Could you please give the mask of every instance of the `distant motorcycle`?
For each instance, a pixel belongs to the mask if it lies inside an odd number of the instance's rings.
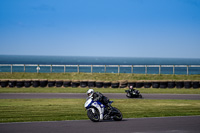
[[[143,98],[139,91],[140,90],[133,89],[131,90],[125,90],[126,94],[127,92],[126,96],[129,98]]]
[[[110,120],[121,121],[123,116],[122,115],[122,114],[119,109],[116,108],[111,106],[106,108],[105,107],[101,102],[97,101],[93,101],[91,97],[88,97],[85,103],[85,105],[84,105],[87,110],[87,115],[90,120],[94,122],[98,122],[104,120]],[[110,105],[112,102],[114,101],[110,101]]]

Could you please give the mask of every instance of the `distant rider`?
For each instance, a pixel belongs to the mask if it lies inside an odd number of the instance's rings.
[[[93,101],[99,101],[107,107],[110,107],[109,101],[110,100],[101,93],[99,92],[94,92],[94,90],[93,89],[89,89],[87,92],[87,95],[92,98]]]
[[[129,91],[132,92],[136,89],[133,89],[133,86],[129,86]]]
[[[134,93],[132,92],[139,94],[139,91],[133,88],[133,86],[129,86],[129,92]]]

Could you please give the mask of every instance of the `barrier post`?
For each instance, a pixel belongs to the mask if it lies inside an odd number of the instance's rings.
[[[187,64],[187,75],[189,75],[189,69]]]
[[[147,75],[147,65],[145,65],[145,75]]]
[[[11,75],[12,73],[12,63],[11,65]]]
[[[50,71],[52,74],[52,63],[50,67]]]
[[[175,75],[175,65],[173,65],[173,75]]]
[[[118,76],[120,72],[120,65],[118,65]]]
[[[64,74],[66,71],[66,65],[64,65]]]
[[[93,73],[93,65],[91,65],[91,73]]]
[[[79,73],[79,64],[77,67],[77,73]]]
[[[131,73],[133,73],[133,64],[131,68]]]
[[[24,66],[24,73],[26,71],[25,67],[25,63]]]
[[[159,65],[159,76],[161,73],[161,65]]]

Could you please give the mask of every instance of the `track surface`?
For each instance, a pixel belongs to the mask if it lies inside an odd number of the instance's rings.
[[[25,99],[42,98],[73,98],[77,99],[78,98],[82,99],[87,97],[85,93],[0,93],[0,99]],[[200,100],[200,95],[198,94],[142,94],[145,100],[146,99],[181,99],[196,100]],[[108,97],[110,99],[125,99],[127,98],[125,93],[104,93],[104,95]]]
[[[129,119],[125,119],[122,121],[107,121],[95,123],[90,121],[91,120],[69,121],[65,121],[45,122],[41,122],[19,123],[4,123],[0,124],[0,132],[3,133],[199,133],[200,131],[200,116],[192,116],[190,117],[175,117],[153,118],[143,118]]]

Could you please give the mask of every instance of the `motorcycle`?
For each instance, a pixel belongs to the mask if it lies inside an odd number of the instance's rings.
[[[132,90],[126,90],[124,91],[128,94],[125,95],[129,98],[143,98],[139,91],[139,90],[134,89]]]
[[[110,120],[121,121],[123,116],[122,115],[122,114],[119,109],[116,108],[111,106],[111,103],[113,103],[113,101],[110,101],[110,105],[109,107],[105,107],[105,105],[104,105],[99,101],[93,101],[91,97],[88,97],[85,103],[84,107],[85,107],[87,111],[87,115],[90,120],[94,122],[97,122],[105,120]]]

